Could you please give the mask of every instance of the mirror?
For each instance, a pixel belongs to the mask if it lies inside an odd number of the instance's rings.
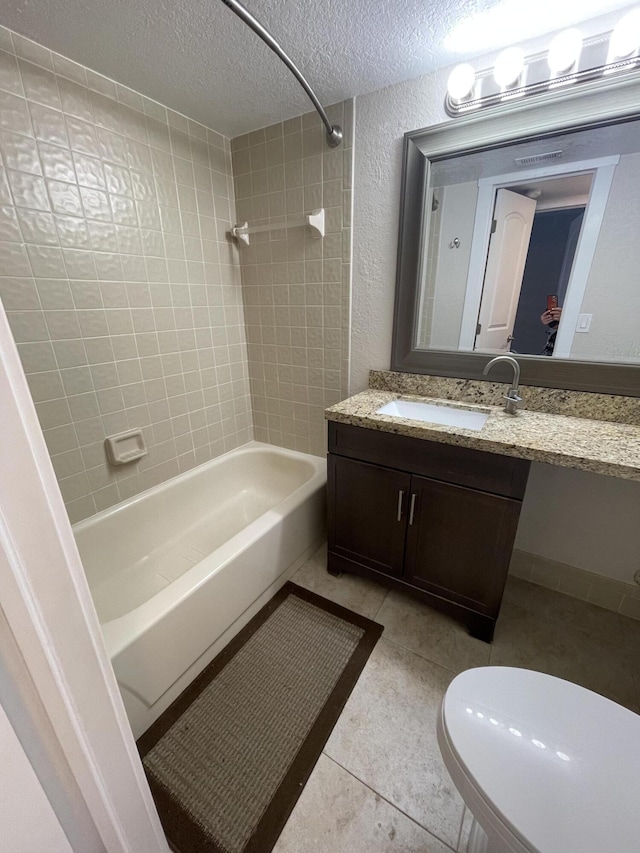
[[[480,379],[487,358],[509,352],[520,358],[524,383],[640,396],[640,120],[632,103],[640,88],[637,82],[605,80],[584,89],[534,99],[535,103],[511,105],[406,135],[392,369]]]

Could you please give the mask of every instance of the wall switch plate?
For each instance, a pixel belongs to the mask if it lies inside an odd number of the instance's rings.
[[[575,332],[578,333],[589,333],[593,314],[579,314],[577,322]]]

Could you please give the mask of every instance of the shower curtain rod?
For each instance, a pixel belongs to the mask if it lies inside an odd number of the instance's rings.
[[[326,112],[303,75],[279,44],[259,21],[237,0],[222,0],[222,2],[240,18],[261,38],[292,72],[306,92],[320,116],[326,129],[327,142],[330,147],[338,147],[343,139],[343,130],[337,125],[331,125]]]

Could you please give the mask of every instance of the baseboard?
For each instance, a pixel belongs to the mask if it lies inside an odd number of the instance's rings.
[[[640,620],[640,587],[621,581],[605,577],[531,553],[514,549],[510,566],[510,574],[520,578],[577,598],[636,620]]]

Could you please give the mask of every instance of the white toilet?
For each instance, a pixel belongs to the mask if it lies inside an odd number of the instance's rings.
[[[457,788],[475,818],[467,853],[640,853],[640,716],[607,699],[565,680],[528,670],[506,667],[484,667],[465,671],[452,681],[443,700],[438,725],[438,739],[444,762]]]

